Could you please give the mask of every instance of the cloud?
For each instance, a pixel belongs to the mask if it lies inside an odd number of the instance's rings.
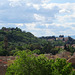
[[[38,21],[45,21],[45,17],[37,14],[34,14],[34,18]]]
[[[75,3],[52,3],[52,0],[4,0],[6,1],[1,0],[0,5],[0,23],[1,23],[0,25],[1,27],[5,25],[5,26],[10,27],[10,26],[13,27],[17,26],[18,27],[22,28],[23,30],[26,29],[24,30],[29,31],[31,32],[37,36],[50,35],[56,35],[63,34],[68,35],[69,33],[69,35],[74,33],[75,32],[74,28],[75,30]]]
[[[52,1],[50,0],[43,0],[40,2],[44,3],[48,3]]]
[[[37,22],[39,17],[40,21],[43,21],[41,19],[45,20],[43,19],[47,20],[44,22],[50,22],[50,24],[55,17],[55,14],[59,12],[60,11],[56,8],[58,7],[55,7],[51,9],[44,9],[42,6],[43,2],[42,4],[42,0],[41,1],[40,3],[40,0],[38,1],[39,0],[34,1],[34,0],[33,1],[27,0],[29,1],[23,0],[24,1],[18,0],[9,0],[9,1],[3,4],[1,9],[0,10],[0,16],[1,14],[0,19],[1,22],[10,23],[28,23],[35,22],[37,18]]]
[[[70,11],[65,9],[63,9],[58,12],[60,13],[70,13]]]
[[[40,6],[37,4],[33,4],[33,7],[38,10],[40,9]]]
[[[15,24],[17,27],[22,26],[24,26],[24,24],[20,23],[19,24]]]
[[[64,24],[58,24],[54,23],[50,24],[43,24],[40,22],[36,22],[32,23],[0,23],[0,27],[4,27],[2,26],[7,27],[16,27],[16,26],[21,28],[22,30],[33,33],[34,35],[39,37],[42,36],[49,36],[56,35],[57,36],[61,34],[64,35],[68,36],[69,35],[74,35],[75,29],[75,23],[67,23],[63,25]]]
[[[32,30],[35,29],[36,24],[34,23],[29,23],[25,24],[25,25],[28,30]]]

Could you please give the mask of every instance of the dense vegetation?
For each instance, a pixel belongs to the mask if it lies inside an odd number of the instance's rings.
[[[40,46],[41,43],[43,46],[44,42],[47,43],[46,41],[38,39],[37,37],[36,37],[32,34],[30,32],[25,32],[25,31],[23,31],[20,29],[16,27],[16,28],[5,28],[4,26],[2,29],[0,29],[0,55],[10,55],[10,54],[13,54],[13,52],[17,51],[17,50],[25,50],[25,49],[30,49],[33,50],[37,48],[38,49],[42,47]],[[6,54],[3,53],[5,52],[5,49],[7,53]],[[35,45],[35,46],[34,45]],[[34,47],[33,46],[34,46]]]
[[[45,36],[41,37],[38,38],[46,40],[48,41],[49,39],[53,39],[52,42],[54,45],[59,46],[64,46],[66,44],[71,44],[69,45],[75,44],[75,39],[71,38],[70,36],[66,37],[63,36],[65,35],[59,35],[59,40],[57,40],[58,37],[53,36],[49,36],[43,37]],[[64,39],[67,38],[67,40]],[[61,38],[63,39],[60,39]],[[64,41],[65,41],[65,42],[64,43]]]
[[[0,29],[0,56],[13,55],[15,52],[29,49],[30,50],[34,52],[35,53],[39,54],[50,53],[55,54],[61,51],[64,51],[65,50],[70,52],[73,53],[75,52],[75,48],[71,46],[75,42],[74,39],[70,38],[72,37],[67,37],[69,38],[68,41],[64,42],[63,43],[64,39],[63,38],[63,42],[62,40],[57,40],[49,41],[46,39],[53,38],[55,39],[56,37],[55,36],[49,37],[44,37],[46,38],[43,37],[39,38],[34,36],[33,34],[29,32],[23,31],[19,28],[15,27],[17,28],[10,28],[2,27],[4,28]],[[62,49],[58,47],[55,46],[64,46],[64,49]],[[69,44],[67,47],[66,44]]]
[[[75,51],[75,48],[71,45],[74,44],[75,44],[75,40],[70,37],[68,37],[68,39],[65,43],[63,38],[63,40],[56,40],[56,37],[54,36],[47,38],[39,38],[35,36],[31,33],[29,32],[23,31],[19,28],[15,27],[17,28],[10,28],[2,27],[4,28],[0,29],[0,56],[12,55],[16,54],[16,56],[20,56],[14,61],[14,63],[9,66],[7,70],[6,75],[75,75],[75,71],[72,71],[73,68],[72,67],[70,63],[66,62],[66,60],[64,59],[50,59],[50,60],[43,55],[43,54],[48,53],[52,53],[54,55],[62,51],[68,51],[72,53],[72,55]],[[33,54],[35,53],[39,55],[38,57],[35,57]],[[54,37],[54,40],[50,41],[48,40],[49,38],[53,39]],[[65,48],[60,48],[60,46],[62,46]],[[61,35],[60,37],[62,37]]]
[[[50,60],[45,57],[44,55],[39,55],[41,56],[35,57],[36,56],[32,55],[32,52],[27,50],[28,51],[20,51],[15,54],[18,56],[17,58],[14,62],[14,63],[9,66],[7,70],[6,75],[75,75],[75,71],[71,70],[73,69],[71,65],[72,64],[65,61],[67,60],[63,59],[59,59],[59,58],[55,60],[54,59],[50,59]]]

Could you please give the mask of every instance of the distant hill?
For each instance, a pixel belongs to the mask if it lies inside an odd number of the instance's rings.
[[[59,43],[61,40],[62,45],[67,44],[71,44],[69,45],[75,44],[75,38],[74,40],[75,36],[68,36],[64,37],[64,35],[59,35],[59,37],[53,36],[49,36],[43,37],[45,36],[41,37],[38,38],[42,39],[52,42],[54,41],[57,42],[58,44],[54,44],[56,45],[60,45],[59,44],[58,41]]]

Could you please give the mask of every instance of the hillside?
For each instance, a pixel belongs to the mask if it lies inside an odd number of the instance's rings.
[[[43,46],[45,42],[46,45],[47,41],[43,40],[40,39],[35,36],[31,33],[29,32],[23,31],[19,28],[15,27],[17,28],[10,28],[2,27],[2,29],[0,29],[0,55],[7,55],[5,54],[9,55],[14,53],[15,52],[19,50],[23,50],[30,49],[30,50],[41,49],[42,48],[42,44]],[[13,52],[13,53],[11,52],[12,50]],[[14,50],[15,51],[13,51],[13,50]]]
[[[60,51],[64,51],[65,50],[71,52],[73,54],[75,51],[75,46],[74,48],[75,44],[74,46],[75,42],[75,40],[70,37],[66,37],[66,38],[62,36],[58,37],[53,36],[47,37],[42,37],[38,38],[31,33],[29,32],[23,31],[19,28],[15,27],[17,28],[10,28],[2,27],[2,29],[0,29],[0,56],[11,55],[13,55],[15,52],[25,50],[30,50],[34,53],[41,54],[48,53],[52,53],[54,55],[60,52]]]
[[[33,35],[32,33],[23,31],[19,28],[15,27],[17,28],[8,28],[2,27],[4,28],[0,29],[0,41],[3,41],[6,36],[8,40],[8,42],[20,42],[29,43],[33,43],[38,42],[38,38]]]

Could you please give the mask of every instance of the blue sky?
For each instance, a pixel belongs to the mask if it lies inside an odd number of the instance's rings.
[[[75,0],[0,0],[0,28],[4,26],[5,27],[18,27],[25,31],[33,33],[34,35],[39,37],[40,36],[50,36],[54,35],[56,36],[61,35],[70,36],[75,35]]]

